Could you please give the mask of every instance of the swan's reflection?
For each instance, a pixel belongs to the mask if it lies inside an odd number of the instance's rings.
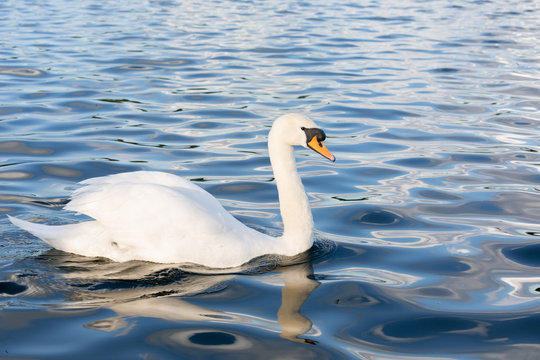
[[[284,285],[282,289],[282,302],[277,314],[277,320],[282,329],[281,337],[291,340],[315,344],[314,340],[306,339],[300,339],[299,336],[308,332],[312,327],[312,322],[300,312],[302,306],[315,288],[319,287],[319,282],[313,279],[313,269],[311,263],[305,263],[281,268],[281,275],[284,281]]]
[[[99,260],[90,261],[86,258],[71,255],[63,260],[54,261],[56,266],[64,271],[63,277],[67,279],[74,291],[70,291],[68,308],[107,308],[115,312],[115,316],[88,323],[86,327],[102,331],[119,331],[119,335],[129,332],[134,325],[129,323],[132,318],[147,317],[162,319],[169,321],[190,321],[208,323],[232,323],[262,327],[274,331],[277,327],[281,327],[281,337],[293,341],[315,344],[314,340],[299,338],[312,328],[312,322],[300,312],[302,306],[319,283],[313,279],[313,269],[310,262],[276,268],[275,272],[283,282],[281,305],[277,314],[277,320],[256,318],[252,315],[211,309],[190,303],[185,297],[207,293],[214,293],[226,287],[238,274],[220,274],[216,275],[189,273],[179,268],[173,268],[169,265],[154,264],[141,262],[116,263]]]

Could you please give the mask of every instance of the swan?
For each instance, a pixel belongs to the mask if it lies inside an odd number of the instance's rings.
[[[274,237],[259,232],[244,225],[224,209],[217,199],[203,189],[187,180],[172,174],[153,171],[139,171],[116,174],[88,179],[81,182],[82,187],[76,189],[64,209],[87,215],[93,220],[68,225],[51,226],[29,222],[7,215],[12,223],[41,239],[56,249],[85,256],[108,258],[117,262],[137,260],[159,263],[192,263],[212,268],[227,268],[239,266],[259,256],[270,254],[292,256],[310,249],[313,243],[313,223],[309,202],[296,168],[293,146],[297,145],[312,149],[333,162],[335,158],[323,143],[327,135],[311,120],[302,114],[288,114],[275,119],[268,136],[268,151],[279,195],[280,209],[284,229],[282,236]]]

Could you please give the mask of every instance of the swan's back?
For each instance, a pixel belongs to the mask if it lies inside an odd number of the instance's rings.
[[[242,264],[258,254],[261,241],[265,242],[266,236],[246,227],[226,211],[217,200],[204,190],[180,177],[168,173],[140,171],[94,178],[80,182],[83,186],[75,191],[70,202],[66,205],[65,209],[88,215],[95,220],[77,224],[61,226],[47,226],[28,223],[18,220],[14,223],[46,241],[58,249],[88,256],[106,256],[116,261],[141,260],[165,263],[191,262],[213,267],[225,267]]]

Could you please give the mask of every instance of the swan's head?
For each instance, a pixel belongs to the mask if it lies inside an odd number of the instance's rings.
[[[312,120],[305,116],[300,114],[290,114],[279,117],[274,123],[270,134],[270,138],[278,138],[283,142],[294,147],[296,145],[311,149],[320,154],[331,161],[335,161],[335,158],[322,142],[327,138],[324,131],[318,127]]]

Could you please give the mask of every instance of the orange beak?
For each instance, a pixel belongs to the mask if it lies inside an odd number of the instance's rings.
[[[334,162],[335,158],[322,142],[317,139],[317,136],[313,136],[313,137],[307,144],[308,147],[320,154],[326,158]]]

